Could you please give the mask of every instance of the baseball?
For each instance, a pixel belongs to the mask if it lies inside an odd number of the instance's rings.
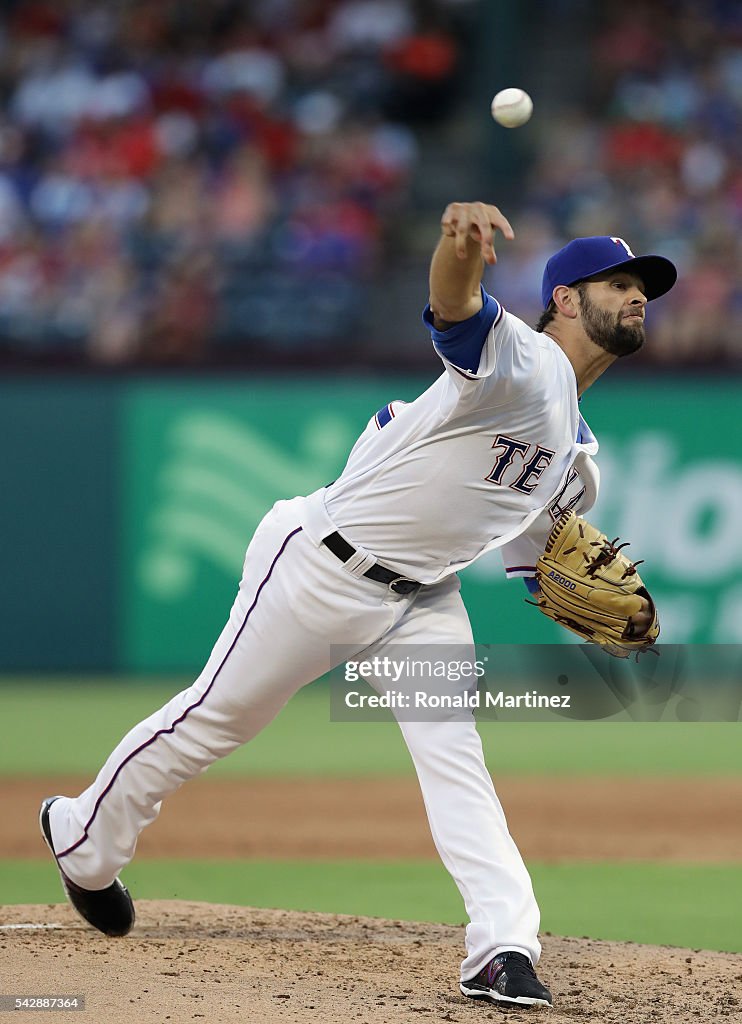
[[[517,88],[507,88],[497,93],[494,97],[491,104],[491,112],[494,119],[501,125],[508,128],[523,126],[530,118],[533,110],[533,104],[531,98],[524,90]]]

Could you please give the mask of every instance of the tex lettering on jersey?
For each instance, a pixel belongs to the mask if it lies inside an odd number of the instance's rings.
[[[573,465],[567,472],[563,485],[548,507],[548,511],[551,518],[555,523],[565,512],[567,512],[577,508],[582,500],[586,492],[586,488],[584,485],[572,496],[565,500],[565,496],[571,485],[580,475]]]
[[[580,420],[574,370],[562,349],[547,334],[539,333],[501,307],[495,298],[484,294],[482,307],[476,315],[443,331],[436,328],[429,307],[424,316],[445,371],[410,404],[395,402],[380,407],[354,445],[340,478],[321,496],[328,516],[352,544],[373,553],[380,562],[419,582],[432,585],[466,567],[486,552],[508,547],[507,566],[534,565],[532,547],[510,551],[511,542],[543,524],[544,539],[554,524],[546,507],[556,502],[563,505],[585,484],[578,458],[597,450],[597,443],[588,432],[577,442]],[[573,463],[580,474],[561,495]]]
[[[530,494],[536,487],[541,476],[552,460],[556,452],[541,445],[516,439],[503,434],[498,434],[491,447],[499,452],[495,465],[485,479],[499,485],[504,485],[523,494]],[[515,464],[517,475],[508,482],[504,479],[507,471]]]

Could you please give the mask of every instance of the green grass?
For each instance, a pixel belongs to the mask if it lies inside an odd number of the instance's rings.
[[[677,865],[591,863],[567,865],[530,865],[536,891],[542,910],[542,930],[557,934],[742,952],[737,902],[731,896],[742,889],[742,865],[687,866]],[[255,906],[335,912],[458,924],[464,920],[463,904],[443,867],[433,862],[380,862],[358,861],[298,862],[232,861],[139,861],[125,871],[124,877],[137,898],[184,899]],[[31,861],[0,862],[0,904],[61,902],[61,890],[52,863]]]
[[[742,728],[739,723],[667,722],[562,722],[556,723],[481,723],[480,728],[488,763],[493,775],[682,776],[726,776],[742,774]],[[6,680],[0,684],[0,716],[3,726],[3,742],[0,751],[0,775],[94,774],[127,729],[167,700],[187,683],[181,679],[148,682],[102,679],[75,684],[62,678],[54,682]],[[212,776],[395,776],[413,771],[397,727],[392,723],[342,723],[330,721],[328,689],[320,683],[300,692],[262,734],[211,769]]]

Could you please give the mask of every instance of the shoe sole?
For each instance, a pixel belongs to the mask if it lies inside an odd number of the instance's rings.
[[[110,937],[122,937],[130,932],[135,920],[135,913],[132,901],[127,889],[117,880],[113,884],[119,886],[121,893],[128,901],[131,915],[130,920],[115,927],[104,927],[90,920],[77,905],[74,892],[70,886],[89,896],[90,891],[77,886],[68,879],[59,864],[52,842],[49,818],[49,809],[60,796],[46,798],[42,803],[39,814],[39,825],[42,837],[52,855],[58,870],[63,889],[68,900],[75,911],[86,923]]]
[[[477,1000],[485,1001],[496,1005],[507,1006],[516,1006],[536,1008],[541,1007],[551,1009],[553,1008],[553,1004],[543,999],[522,996],[518,997],[509,997],[503,996],[493,990],[469,989],[462,983],[460,983],[460,990],[464,996]]]

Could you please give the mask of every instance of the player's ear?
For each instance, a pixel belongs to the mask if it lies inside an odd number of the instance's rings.
[[[579,306],[578,293],[576,288],[563,285],[559,285],[553,291],[552,298],[558,310],[565,316],[570,319],[574,319],[578,316]]]

